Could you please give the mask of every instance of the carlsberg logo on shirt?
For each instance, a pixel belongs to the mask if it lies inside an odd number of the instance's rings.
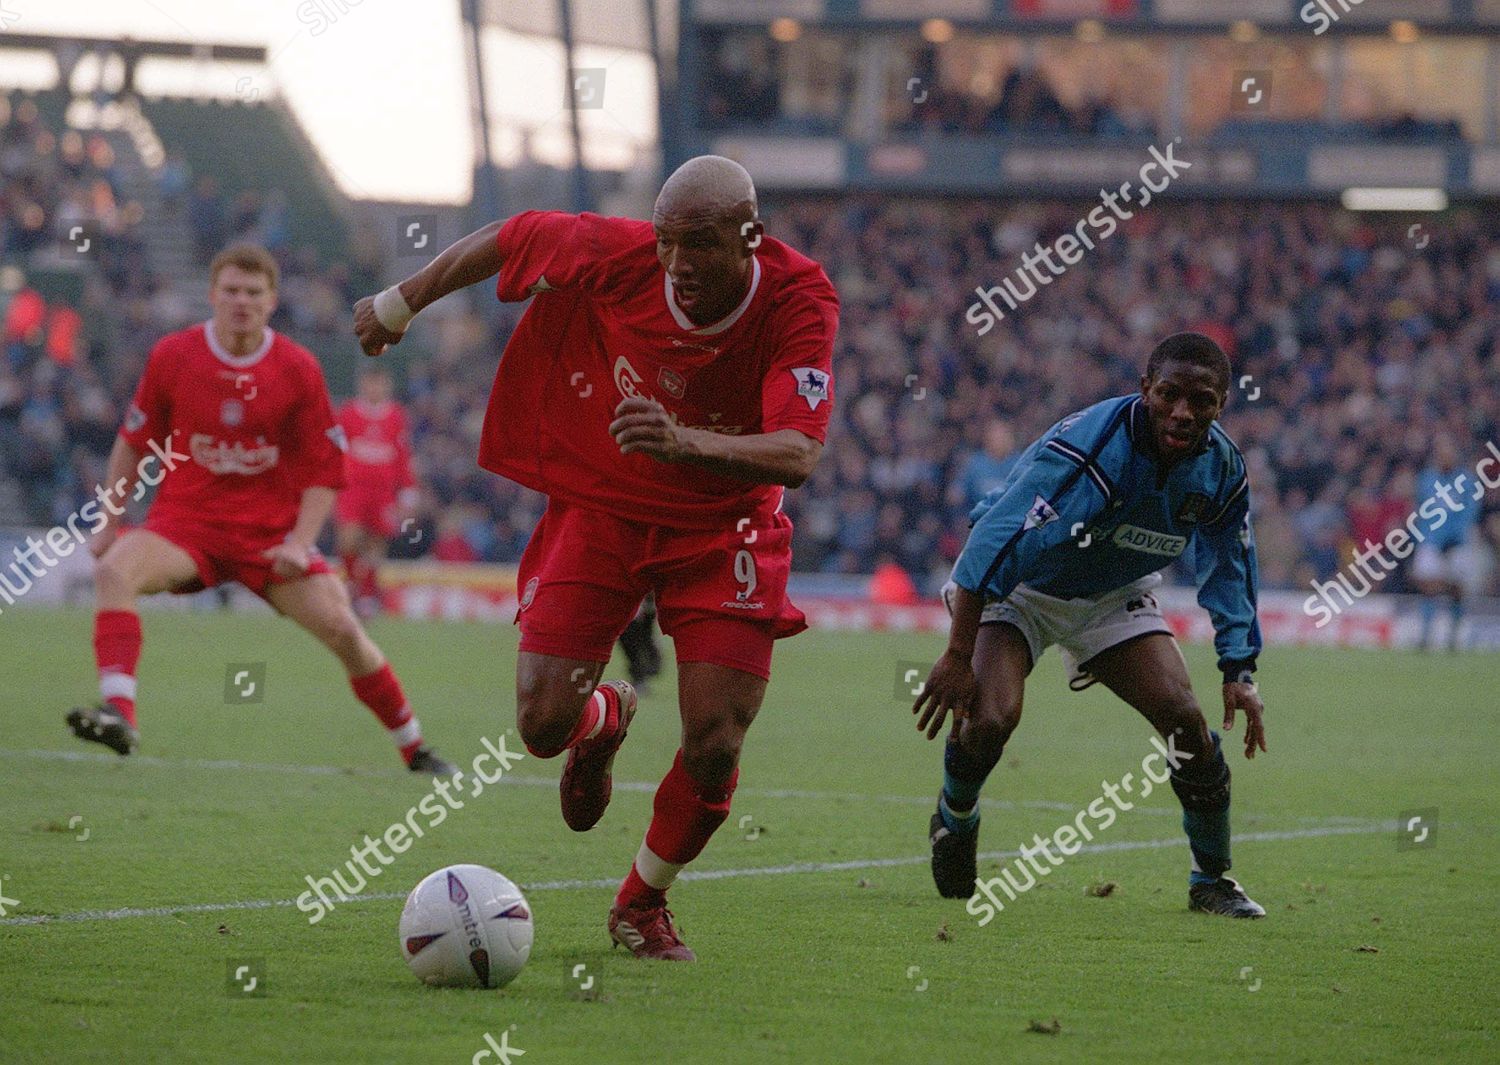
[[[1113,539],[1116,545],[1133,550],[1170,557],[1180,556],[1186,545],[1186,538],[1163,533],[1127,524],[1119,526],[1114,533]]]

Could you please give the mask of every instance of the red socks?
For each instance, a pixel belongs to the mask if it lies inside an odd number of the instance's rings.
[[[136,671],[142,647],[142,631],[138,614],[128,610],[101,610],[96,613],[93,643],[98,670],[101,698],[122,715],[131,726],[135,726]]]
[[[664,903],[666,891],[683,867],[700,854],[713,834],[727,817],[739,774],[736,768],[726,786],[709,787],[695,780],[684,768],[680,749],[672,767],[655,793],[653,818],[634,863],[616,898],[616,906],[654,906]]]
[[[102,610],[96,613],[93,643],[98,671],[101,697],[135,727],[136,671],[142,647],[142,630],[138,615],[134,611]],[[421,733],[397,678],[388,663],[368,675],[350,679],[355,695],[370,709],[386,728],[406,760],[422,743]]]
[[[360,554],[349,553],[341,556],[348,582],[351,588],[354,599],[379,598],[378,569]]]
[[[364,676],[351,678],[350,683],[357,698],[372,711],[388,731],[406,761],[410,761],[411,755],[423,744],[419,724],[413,715],[400,684],[390,666],[387,662],[377,670]]]

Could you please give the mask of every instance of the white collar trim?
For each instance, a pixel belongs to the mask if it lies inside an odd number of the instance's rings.
[[[715,323],[701,327],[695,326],[676,303],[673,293],[673,284],[670,274],[664,271],[664,291],[667,305],[679,327],[688,332],[702,336],[710,336],[724,332],[736,323],[742,316],[755,296],[761,276],[761,268],[757,257],[752,256],[752,279],[748,291],[738,306],[724,318]]]
[[[244,356],[236,356],[226,350],[219,342],[214,332],[212,319],[204,323],[204,330],[206,341],[212,353],[222,362],[234,368],[246,368],[259,362],[269,352],[274,340],[274,331],[265,326],[262,342],[256,350]]]

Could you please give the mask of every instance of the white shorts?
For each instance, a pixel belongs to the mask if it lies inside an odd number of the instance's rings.
[[[1419,582],[1444,582],[1462,585],[1466,583],[1468,573],[1472,571],[1472,560],[1464,545],[1455,545],[1444,550],[1430,543],[1422,543],[1417,546],[1412,557],[1412,575]]]
[[[1034,664],[1049,645],[1058,644],[1072,690],[1082,690],[1097,680],[1080,666],[1107,649],[1138,636],[1155,633],[1172,634],[1151,591],[1162,583],[1161,575],[1154,572],[1124,586],[1091,598],[1062,599],[1046,595],[1021,583],[1006,599],[986,602],[981,615],[981,624],[1005,622],[1014,626],[1025,636]],[[949,602],[948,589],[945,585],[944,600]]]

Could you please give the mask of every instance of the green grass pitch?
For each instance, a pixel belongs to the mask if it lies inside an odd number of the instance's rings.
[[[1232,922],[1188,913],[1176,800],[1164,787],[981,928],[961,904],[937,898],[926,867],[926,826],[940,778],[940,745],[920,739],[895,689],[902,662],[932,659],[936,637],[810,633],[780,644],[767,703],[749,736],[734,811],[693,870],[673,891],[673,906],[698,965],[644,964],[609,948],[604,916],[649,819],[651,794],[678,744],[674,686],[669,674],[649,694],[617,762],[615,802],[595,831],[575,836],[560,822],[553,765],[527,758],[371,880],[368,899],[341,906],[313,927],[288,901],[344,859],[365,833],[379,835],[429,789],[407,773],[330,658],[294,627],[265,615],[147,613],[141,678],[142,757],[122,759],[73,739],[61,717],[94,694],[89,612],[13,609],[0,616],[0,907],[0,1062],[466,1062],[503,1035],[527,1065],[561,1062],[1500,1061],[1496,773],[1500,669],[1495,657],[1272,648],[1261,661],[1270,753],[1246,763],[1233,733],[1235,873],[1270,913],[1264,922]],[[1022,724],[986,791],[981,851],[1006,853],[1062,824],[1151,752],[1146,724],[1103,691],[1067,692],[1055,653],[1033,674]],[[399,900],[426,872],[458,861],[492,865],[527,888],[537,927],[530,966],[504,991],[431,990],[416,983],[397,952]],[[512,627],[380,620],[372,629],[399,670],[431,742],[463,765],[514,723]],[[267,662],[263,703],[225,704],[226,665]],[[1220,708],[1211,651],[1189,647],[1188,660],[1213,725]],[[1402,846],[1397,816],[1436,810],[1435,827],[1421,845]],[[232,990],[227,971],[245,960],[257,965],[264,996]],[[574,966],[595,978],[593,999],[572,995]],[[986,877],[1010,858],[982,861]]]

